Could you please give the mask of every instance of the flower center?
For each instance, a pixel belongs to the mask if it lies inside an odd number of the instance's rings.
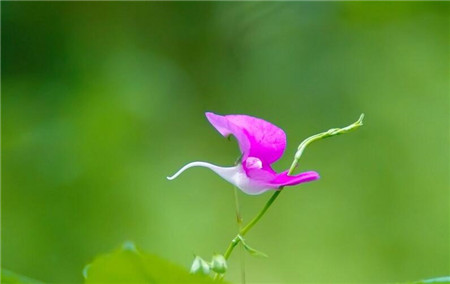
[[[262,167],[262,161],[259,159],[255,157],[248,157],[245,162],[246,168],[251,169],[261,169]]]

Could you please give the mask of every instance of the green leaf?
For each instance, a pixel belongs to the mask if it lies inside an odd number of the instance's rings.
[[[14,284],[43,284],[43,282],[29,278],[25,276],[19,275],[15,273],[8,270],[6,270],[2,268],[1,271],[1,283]]]
[[[107,283],[111,282],[132,283],[213,283],[215,282],[207,276],[189,274],[188,271],[157,256],[139,251],[132,243],[126,243],[123,247],[110,254],[99,256],[90,264],[86,266],[83,272],[85,279],[85,283]]]
[[[268,257],[268,255],[251,247],[247,244],[242,236],[239,236],[240,239],[242,244],[243,245],[245,250],[251,255],[257,257]]]

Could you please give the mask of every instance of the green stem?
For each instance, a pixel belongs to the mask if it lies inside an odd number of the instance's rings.
[[[238,232],[242,229],[243,223],[243,218],[240,212],[240,205],[239,201],[238,190],[236,186],[234,186],[234,191],[233,189],[234,194],[234,198],[236,211],[236,217],[238,228]],[[240,253],[241,273],[241,280],[242,284],[246,284],[245,265],[245,259],[244,248],[241,243],[240,249]],[[238,165],[241,161],[243,155],[242,155],[236,160],[235,165]]]
[[[247,225],[240,230],[239,234],[242,236],[244,236],[253,226],[257,224],[257,223],[264,215],[272,204],[276,199],[281,192],[281,187],[279,191],[275,191],[273,195],[271,197],[267,202],[263,208],[258,214],[258,215],[253,218]]]
[[[288,171],[288,175],[292,175],[296,168],[305,148],[313,142],[326,138],[337,135],[346,133],[359,127],[363,125],[364,114],[361,114],[358,120],[352,124],[346,127],[342,128],[334,128],[327,131],[312,136],[306,139],[300,144],[294,157],[294,159]],[[254,227],[265,214],[270,207],[280,194],[283,188],[284,187],[280,187],[279,190],[275,191],[268,201],[266,203],[262,209],[247,225],[240,229],[238,234],[231,242],[224,253],[224,257],[227,261],[235,247],[241,242],[242,238],[250,229]],[[221,275],[217,274],[214,279],[223,279],[223,274]]]
[[[240,207],[239,203],[237,187],[234,187],[234,197],[236,213],[236,217],[239,230],[240,229],[241,229],[243,222],[243,220],[240,211]]]
[[[310,144],[313,142],[326,138],[342,134],[347,133],[363,125],[363,122],[364,114],[361,114],[358,120],[352,124],[346,127],[342,128],[333,128],[328,130],[328,131],[317,134],[310,137],[306,139],[300,144],[296,153],[294,157],[294,160],[290,168],[289,174],[291,174],[291,170],[293,171],[297,166],[300,158],[303,153],[304,149]]]
[[[242,216],[240,212],[240,205],[238,195],[238,191],[237,187],[234,187],[234,191],[233,189],[235,202],[236,212],[236,217],[238,228],[238,233],[242,228],[243,224],[243,220]],[[241,242],[240,250],[240,254],[241,272],[241,280],[242,284],[246,284],[245,267],[245,258],[244,249]]]
[[[225,253],[224,254],[225,259],[228,259],[232,252],[235,246],[241,241],[240,237],[245,235],[263,216],[267,211],[272,204],[276,199],[281,192],[281,188],[280,190],[275,192],[268,201],[263,208],[258,214],[258,215],[251,220],[248,224],[239,231],[239,233],[232,241],[229,245]]]

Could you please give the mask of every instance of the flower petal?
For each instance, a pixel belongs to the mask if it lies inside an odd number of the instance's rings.
[[[187,169],[193,167],[203,167],[208,168],[224,179],[237,187],[247,194],[252,195],[258,195],[270,190],[276,190],[282,186],[290,186],[319,179],[319,174],[313,171],[305,172],[295,176],[288,176],[286,171],[282,173],[278,174],[269,167],[269,170],[256,168],[250,169],[244,169],[242,164],[232,167],[220,167],[209,163],[196,161],[198,162],[191,162],[183,167],[171,177],[167,177],[167,179],[172,180],[179,176],[183,172]]]
[[[206,162],[196,161],[197,162],[192,162],[184,166],[173,175],[169,177],[167,177],[168,180],[172,180],[176,178],[183,172],[187,169],[191,168],[192,167],[203,167],[208,168],[226,180],[230,182],[231,182],[236,174],[236,173],[240,171],[240,167],[239,166],[231,167],[220,167]]]
[[[269,165],[278,160],[283,154],[286,147],[286,136],[283,130],[276,126],[264,120],[246,115],[228,115],[222,116],[207,111],[206,116],[210,123],[224,136],[234,135],[238,141],[240,149],[243,154],[243,161],[249,156],[259,158],[264,166]]]
[[[260,194],[266,191],[271,189],[276,190],[284,186],[291,186],[296,185],[302,183],[313,181],[319,179],[319,173],[312,171],[306,172],[293,176],[287,175],[288,171],[283,172],[279,174],[269,167],[261,169],[255,168],[247,168],[243,167],[246,173],[247,178],[252,181],[253,185],[257,184],[258,186],[256,189],[255,185],[252,190],[253,193],[248,194]],[[244,192],[248,193],[247,191],[244,190]]]
[[[187,169],[193,167],[203,167],[208,168],[230,183],[242,190],[245,194],[254,195],[260,194],[268,190],[277,188],[277,185],[272,185],[266,181],[256,180],[249,177],[247,175],[241,164],[234,167],[220,167],[209,163],[196,161],[198,162],[192,162],[188,164],[183,167],[176,173],[172,176],[166,178],[172,180],[176,178],[183,172]],[[271,175],[271,179],[275,176]]]
[[[271,184],[276,185],[279,187],[282,186],[290,186],[312,181],[319,179],[320,177],[318,173],[313,171],[304,172],[294,176],[287,175],[288,170],[279,174],[277,174],[276,178],[270,182]]]

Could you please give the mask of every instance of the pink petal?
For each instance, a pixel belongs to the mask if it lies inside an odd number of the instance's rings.
[[[318,173],[313,171],[304,172],[294,176],[291,176],[287,175],[287,171],[277,174],[276,178],[271,181],[270,183],[274,185],[278,185],[278,187],[283,186],[290,186],[312,181],[319,179],[320,177]]]
[[[305,172],[294,176],[287,175],[288,170],[279,174],[269,167],[266,169],[249,168],[243,167],[247,177],[254,182],[252,183],[259,186],[254,188],[252,194],[260,194],[270,189],[275,190],[283,186],[291,186],[299,184],[316,180],[320,178],[319,173],[312,171]]]
[[[283,155],[286,145],[286,136],[283,130],[276,126],[264,120],[246,115],[228,115],[222,116],[207,111],[206,116],[210,123],[224,136],[234,135],[238,142],[240,149],[243,154],[243,161],[248,157],[255,157],[261,160],[264,168],[276,161]]]

